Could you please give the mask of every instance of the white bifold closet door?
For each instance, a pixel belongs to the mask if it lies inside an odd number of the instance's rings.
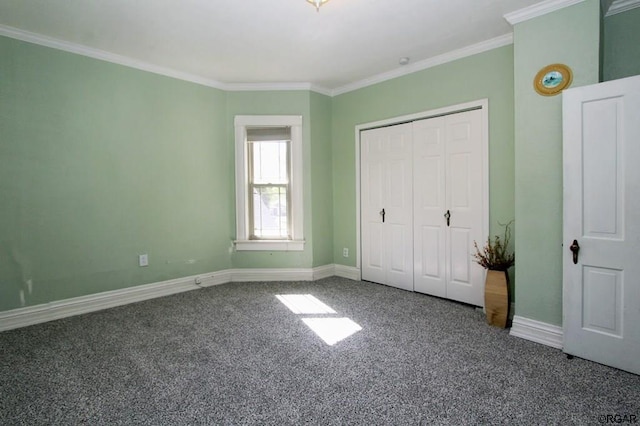
[[[389,285],[407,290],[413,290],[413,242],[412,219],[413,186],[412,181],[412,123],[370,130],[363,132],[361,142],[361,210],[363,279]]]
[[[472,261],[473,242],[483,243],[484,197],[482,150],[482,114],[478,109],[409,123],[364,131],[361,138],[362,279],[483,306],[484,270]],[[401,268],[403,279],[399,286],[396,277]]]

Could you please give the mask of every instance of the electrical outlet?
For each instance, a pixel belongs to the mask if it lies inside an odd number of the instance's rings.
[[[349,256],[349,249],[347,248],[343,248],[343,257],[348,258]]]
[[[148,254],[142,254],[138,256],[139,258],[139,265],[140,267],[144,267],[149,265],[148,258]]]

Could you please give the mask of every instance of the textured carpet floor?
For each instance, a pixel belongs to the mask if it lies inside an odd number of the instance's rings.
[[[230,424],[509,424],[528,425],[605,424],[607,420],[640,418],[640,377],[581,359],[567,360],[561,351],[509,336],[508,331],[486,326],[482,313],[472,307],[379,285],[331,277],[317,282],[227,284],[16,330],[0,333],[0,424]],[[302,320],[313,317],[348,317],[363,329],[331,346],[324,342]],[[276,296],[291,294],[310,294],[335,310],[336,314],[310,315],[292,313]]]

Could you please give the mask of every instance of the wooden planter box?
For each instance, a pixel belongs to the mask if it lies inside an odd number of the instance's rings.
[[[488,324],[506,329],[509,312],[509,294],[508,275],[506,271],[488,270],[485,285],[485,311]]]

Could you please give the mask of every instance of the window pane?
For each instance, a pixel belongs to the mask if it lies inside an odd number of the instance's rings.
[[[255,238],[289,238],[289,234],[287,220],[287,188],[283,186],[261,186],[257,187],[253,187],[253,231],[252,233]]]
[[[255,142],[251,143],[253,151],[253,183],[260,184],[284,184],[288,183],[287,170],[287,157],[288,141],[270,141],[268,142]]]

